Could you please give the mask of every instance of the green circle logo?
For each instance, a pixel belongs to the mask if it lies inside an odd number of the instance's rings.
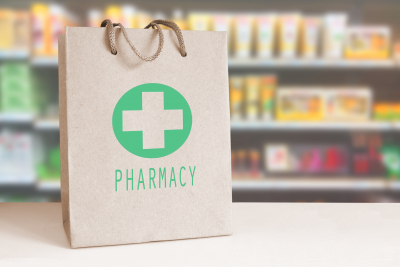
[[[166,156],[178,150],[186,141],[190,133],[192,125],[192,115],[189,105],[184,97],[176,90],[166,85],[155,83],[149,83],[134,87],[124,94],[120,99],[116,105],[113,113],[112,122],[114,133],[120,144],[128,151],[138,156],[145,158],[157,158]]]

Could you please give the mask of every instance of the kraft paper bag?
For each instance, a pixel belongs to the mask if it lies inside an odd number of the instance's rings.
[[[225,32],[181,31],[170,22],[158,20],[149,24],[153,29],[120,29],[108,21],[105,28],[67,27],[65,35],[59,35],[59,80],[61,159],[61,188],[62,210],[64,228],[73,248],[122,244],[228,235],[232,234],[231,215],[232,202],[230,152],[230,127],[228,77],[227,36]],[[161,30],[159,24],[170,26],[173,30]]]

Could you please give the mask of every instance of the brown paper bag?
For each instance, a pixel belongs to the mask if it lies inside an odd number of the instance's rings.
[[[125,39],[123,29],[111,26],[95,28],[67,27],[65,35],[59,35],[59,77],[61,160],[61,190],[63,223],[72,248],[228,235],[232,234],[231,217],[231,201],[230,132],[227,54],[227,37],[225,32],[181,31],[165,21],[154,21],[150,26],[156,29],[127,29],[125,33],[131,45]],[[175,30],[160,30],[158,24],[165,24]],[[150,55],[157,51],[156,56],[147,58],[142,55]]]

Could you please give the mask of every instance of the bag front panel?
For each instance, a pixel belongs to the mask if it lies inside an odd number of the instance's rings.
[[[230,133],[226,33],[183,31],[188,57],[181,57],[174,31],[163,30],[165,37],[163,52],[152,62],[141,61],[132,51],[120,31],[116,31],[118,55],[111,55],[104,28],[66,28],[66,56],[69,182],[70,199],[71,242],[73,247],[107,245],[224,235],[231,233],[231,202]],[[158,37],[156,31],[127,29],[131,41],[143,54],[150,55],[157,49]],[[189,122],[191,126],[186,140],[182,140],[177,131],[187,131]],[[191,114],[189,121],[187,105]]]

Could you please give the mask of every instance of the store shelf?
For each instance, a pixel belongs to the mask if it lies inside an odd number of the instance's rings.
[[[9,50],[0,50],[0,60],[13,60],[28,59],[29,57],[29,51],[10,50]]]
[[[58,58],[56,57],[35,57],[31,59],[31,64],[34,66],[40,66],[47,67],[45,66],[53,67],[57,67],[58,65]]]
[[[400,131],[400,122],[384,122],[380,121],[360,122],[301,122],[297,121],[293,122],[271,121],[231,121],[231,130],[379,130],[384,131],[395,130]],[[0,122],[4,121],[16,123],[28,123],[33,122],[34,116],[30,114],[0,114]],[[35,121],[35,128],[39,130],[59,130],[59,121],[55,119],[39,119]]]
[[[32,123],[34,118],[34,115],[29,113],[0,113],[0,123],[13,123],[19,124]]]
[[[228,64],[230,68],[277,68],[275,67],[284,68],[349,68],[364,68],[368,69],[372,68],[397,68],[398,64],[393,60],[338,60],[316,59],[307,60],[305,59],[235,59],[230,59]]]
[[[393,60],[336,60],[316,59],[312,60],[300,59],[240,59],[230,58],[228,64],[230,68],[282,68],[354,68],[363,68],[367,69],[380,68],[399,68],[399,64]],[[58,57],[33,57],[30,62],[34,66],[51,66],[55,67],[58,66]],[[29,54],[26,52],[20,52],[0,51],[0,59],[25,59],[29,58]]]
[[[234,130],[375,130],[388,131],[394,129],[394,124],[390,122],[371,121],[369,122],[303,122],[294,121],[296,122],[268,121],[256,121],[252,122],[242,121],[231,121],[231,129]],[[400,122],[398,128],[400,131]]]
[[[30,186],[34,185],[36,179],[34,175],[27,175],[23,176],[14,177],[8,176],[0,176],[0,187],[11,187],[9,188],[22,187]]]
[[[44,131],[49,130],[59,130],[59,121],[54,119],[55,120],[47,119],[40,119],[35,121],[35,129]]]
[[[400,122],[393,122],[392,124],[394,129],[398,131],[400,131]]]
[[[50,180],[38,181],[37,186],[38,187],[36,187],[38,191],[55,192],[59,192],[61,187],[59,178],[58,180]]]
[[[361,178],[353,177],[355,178],[294,178],[290,179],[284,178],[272,178],[259,180],[255,180],[251,178],[244,180],[234,180],[232,184],[233,190],[305,190],[347,190],[359,191],[368,190],[387,190],[394,189],[390,182],[389,182],[383,178],[379,179]],[[400,185],[397,185],[399,191],[400,189]]]

